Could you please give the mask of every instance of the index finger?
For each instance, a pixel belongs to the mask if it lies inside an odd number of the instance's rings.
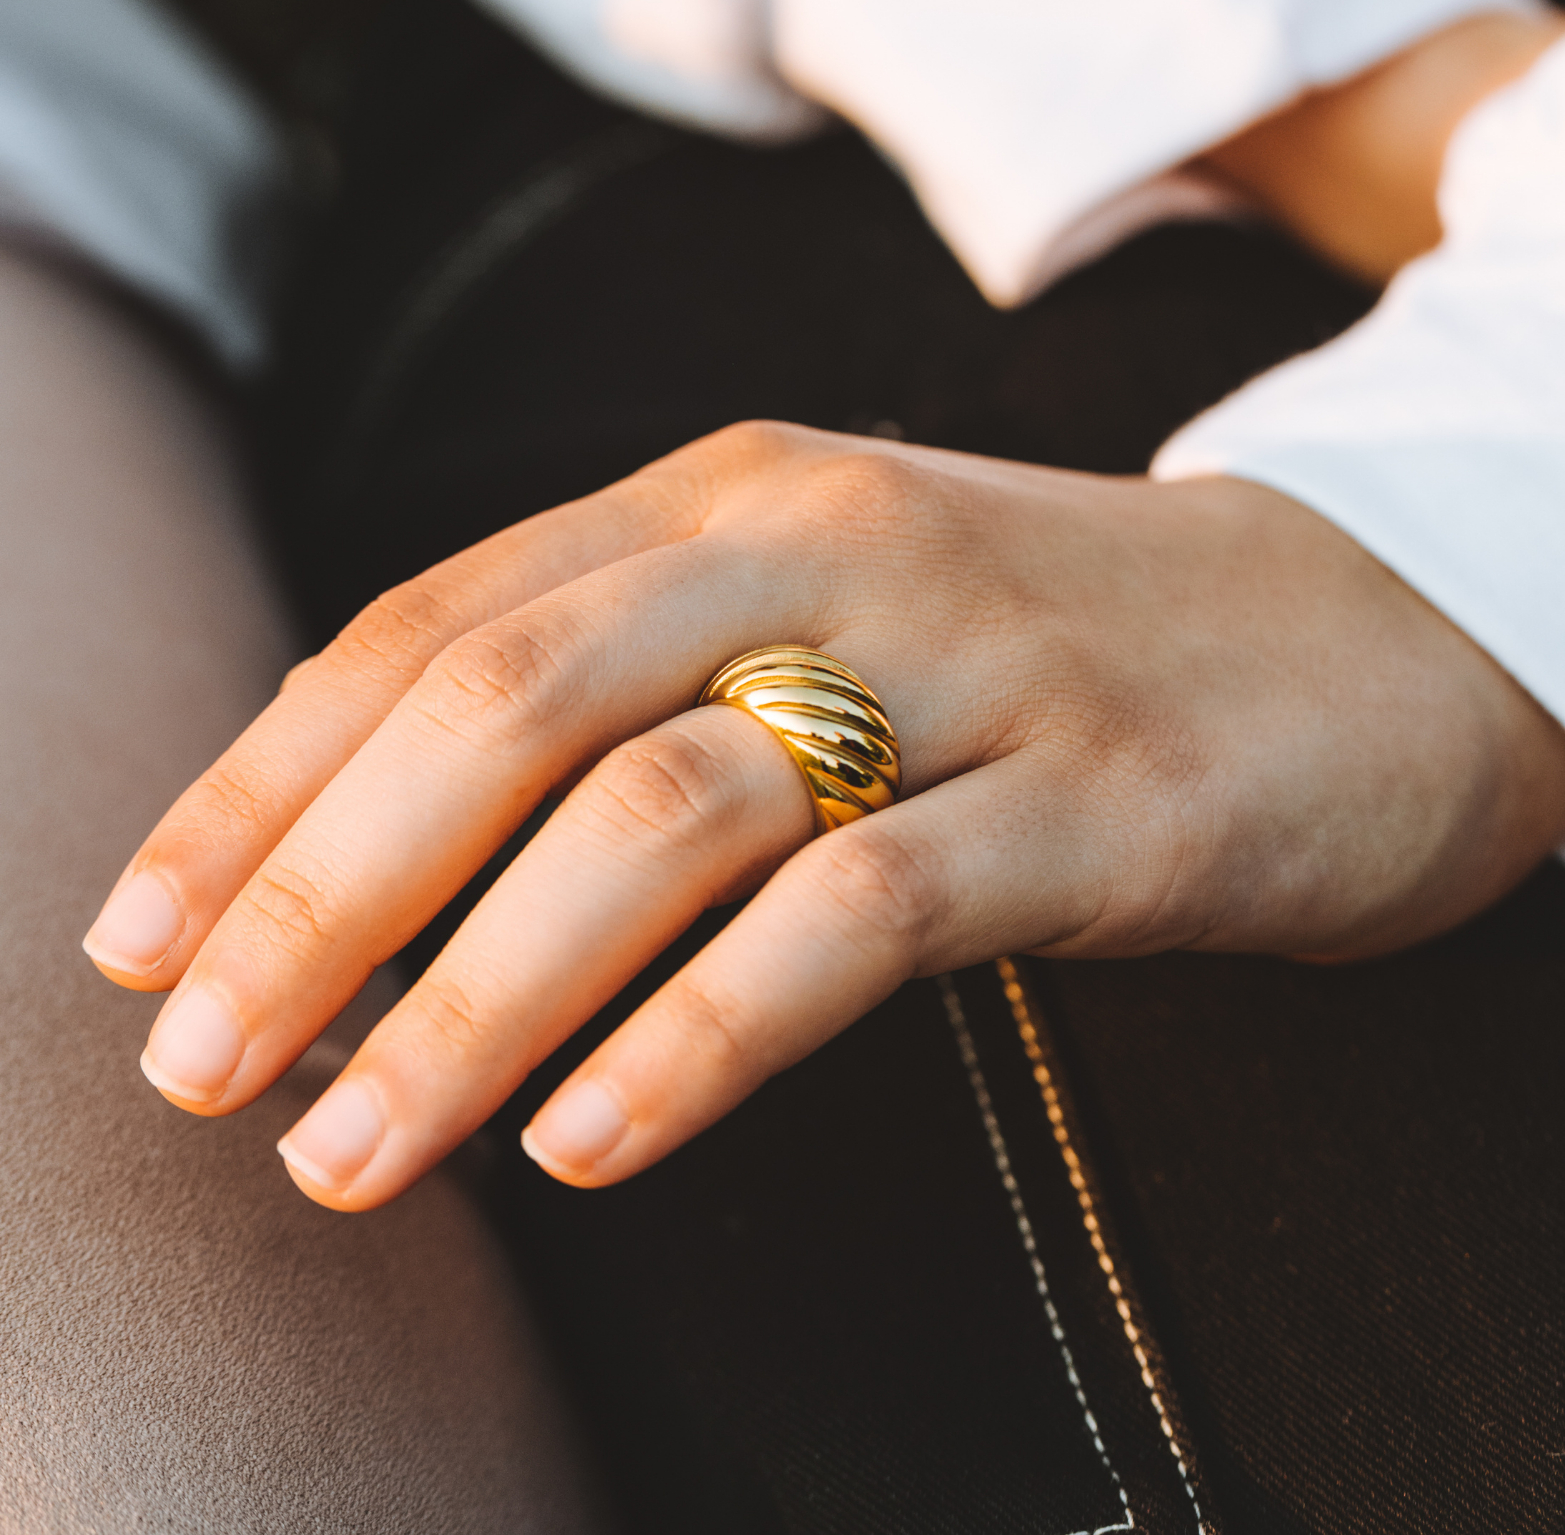
[[[440,652],[462,635],[598,568],[697,531],[702,518],[702,483],[668,462],[620,484],[502,531],[376,599],[319,655],[290,672],[279,695],[234,744],[168,811],[121,876],[82,947],[110,979],[137,990],[162,991],[174,986],[224,910],[309,805],[366,741]]]

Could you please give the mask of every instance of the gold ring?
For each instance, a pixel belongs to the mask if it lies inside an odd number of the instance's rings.
[[[697,704],[721,703],[739,707],[768,726],[782,741],[802,771],[815,807],[817,832],[828,831],[893,804],[901,784],[900,753],[896,735],[878,698],[849,667],[820,651],[780,645],[749,652],[728,663],[705,687]]]

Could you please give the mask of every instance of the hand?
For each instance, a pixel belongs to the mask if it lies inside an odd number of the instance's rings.
[[[1244,481],[1116,481],[774,425],[747,425],[695,444],[599,494],[513,527],[383,596],[302,669],[234,747],[175,804],[129,867],[87,944],[106,974],[143,990],[173,988],[143,1062],[170,1101],[200,1114],[225,1114],[255,1099],[553,790],[576,787],[281,1148],[301,1188],[335,1209],[367,1209],[401,1192],[487,1118],[527,1074],[707,907],[760,889],[724,932],[599,1048],[534,1119],[524,1143],[551,1173],[582,1186],[608,1184],[649,1166],[911,978],[1022,949],[1054,955],[1124,955],[1181,946],[1350,957],[1413,941],[1471,914],[1516,882],[1565,832],[1565,733],[1475,645],[1352,541],[1296,502]],[[904,798],[894,807],[813,841],[811,803],[794,763],[764,725],[729,707],[690,708],[706,680],[734,655],[775,642],[819,647],[851,665],[882,698],[903,742]]]

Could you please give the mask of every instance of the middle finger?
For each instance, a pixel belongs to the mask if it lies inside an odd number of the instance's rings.
[[[279,1147],[307,1193],[340,1208],[365,1208],[401,1191],[488,1118],[535,1066],[610,1000],[704,910],[753,887],[810,837],[815,813],[801,773],[779,741],[733,708],[703,708],[670,721],[609,754],[578,786],[490,890],[429,970],[376,1029],[345,1074]]]
[[[706,678],[731,656],[786,634],[792,643],[817,644],[829,631],[829,590],[792,562],[785,568],[738,539],[707,535],[639,555],[581,579],[451,645],[273,851],[220,920],[156,1022],[143,1062],[148,1077],[175,1102],[201,1113],[226,1113],[251,1100],[280,1075],[358,990],[374,967],[398,951],[452,897],[552,787],[621,742],[686,708]]]

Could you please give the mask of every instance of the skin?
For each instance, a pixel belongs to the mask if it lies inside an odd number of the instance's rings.
[[[1354,276],[1375,285],[1384,284],[1405,263],[1435,246],[1442,236],[1436,196],[1446,144],[1460,121],[1482,98],[1526,72],[1542,52],[1565,34],[1565,16],[1534,18],[1498,13],[1466,17],[1340,86],[1310,93],[1209,152],[1201,163],[1227,177],[1299,239]]]
[[[719,432],[598,494],[511,528],[386,595],[303,668],[233,748],[177,802],[135,857],[87,945],[101,969],[125,986],[172,991],[143,1063],[168,1098],[197,1114],[227,1114],[257,1097],[546,796],[571,786],[563,804],[280,1149],[307,1195],[342,1211],[374,1207],[403,1190],[486,1119],[531,1070],[706,907],[758,891],[733,924],[604,1043],[544,1107],[523,1142],[554,1175],[586,1187],[613,1183],[651,1165],[908,980],[1009,952],[1123,956],[1181,946],[1347,960],[1417,941],[1476,913],[1565,838],[1565,732],[1477,646],[1344,534],[1287,496],[1238,480],[1111,480],[761,422]],[[882,698],[903,742],[904,798],[893,808],[815,840],[803,780],[771,732],[735,709],[690,707],[708,678],[737,653],[783,641],[822,649],[851,665]]]

